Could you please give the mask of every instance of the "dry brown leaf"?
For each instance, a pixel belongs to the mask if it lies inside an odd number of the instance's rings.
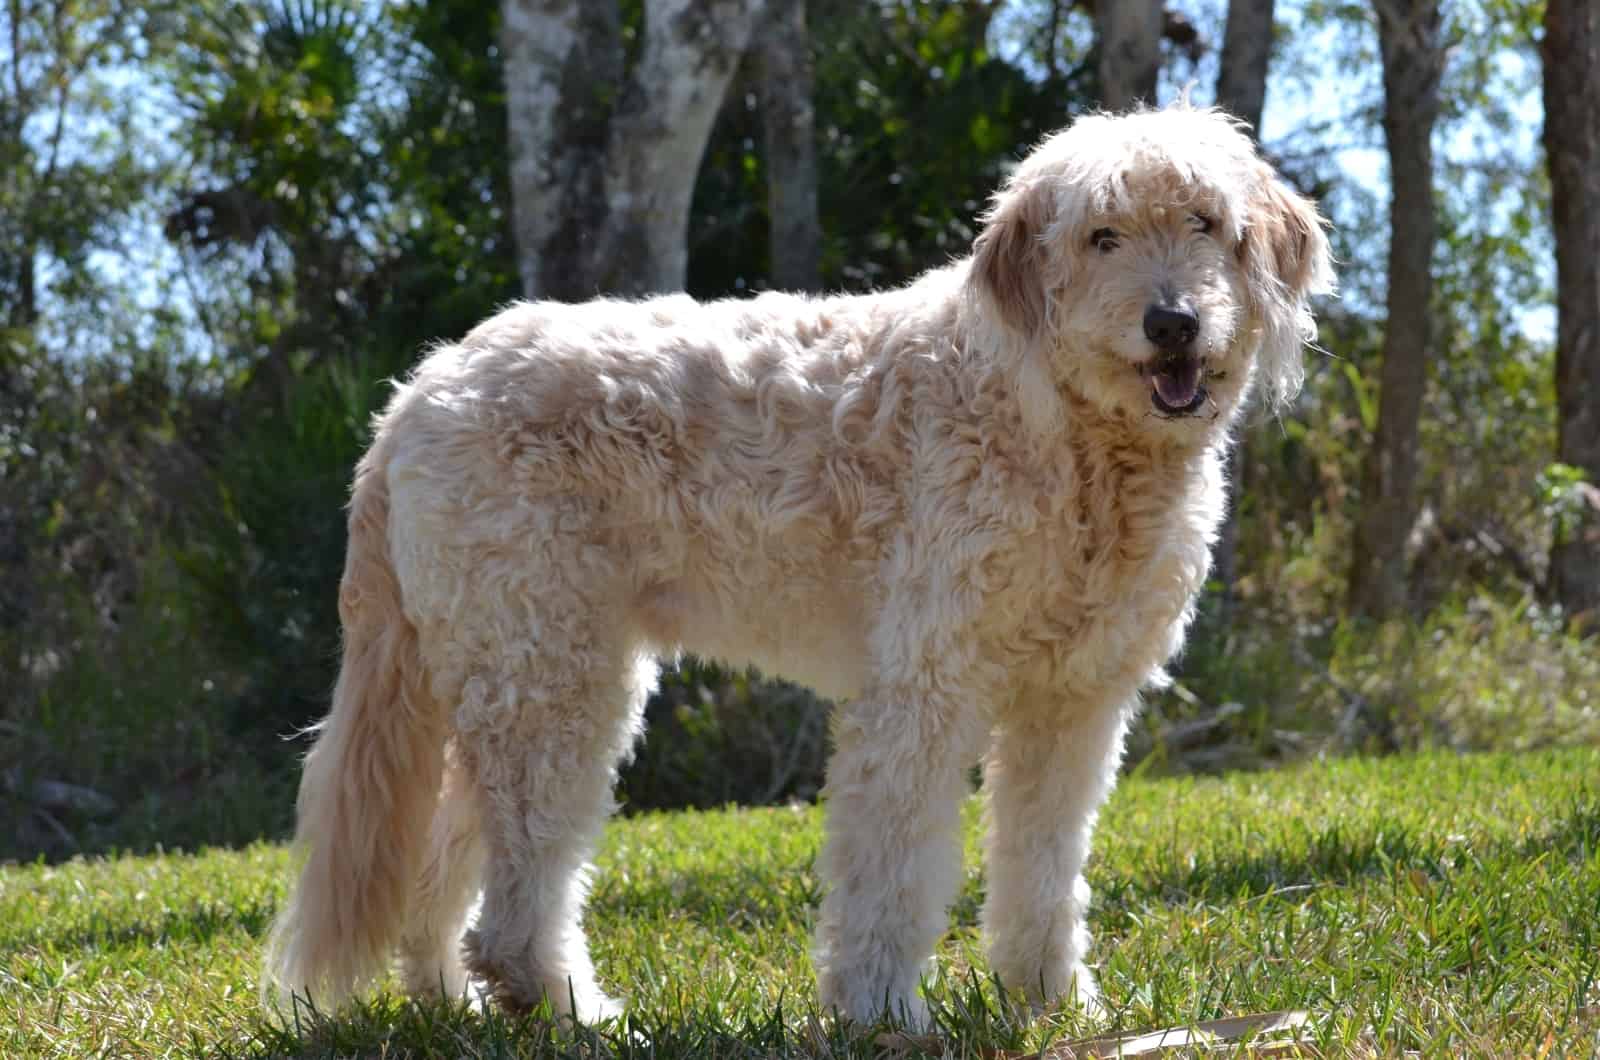
[[[1150,1030],[1055,1043],[1043,1052],[1016,1053],[997,1050],[982,1050],[985,1060],[1135,1060],[1139,1058],[1217,1055],[1237,1055],[1238,1046],[1245,1044],[1249,1058],[1309,1057],[1321,1055],[1311,1046],[1298,1040],[1300,1030],[1311,1023],[1309,1012],[1286,1010],[1204,1021],[1190,1026]],[[884,1032],[873,1041],[883,1052],[897,1056],[946,1056],[947,1041],[937,1035],[915,1035],[902,1032]]]
[[[1151,1030],[1122,1035],[1077,1040],[1056,1044],[1044,1055],[1049,1060],[1111,1060],[1125,1058],[1195,1055],[1227,1049],[1230,1053],[1239,1043],[1249,1042],[1251,1057],[1267,1057],[1307,1055],[1303,1045],[1293,1040],[1279,1040],[1288,1032],[1296,1032],[1310,1023],[1310,1015],[1304,1011],[1287,1010],[1205,1021],[1191,1026]]]

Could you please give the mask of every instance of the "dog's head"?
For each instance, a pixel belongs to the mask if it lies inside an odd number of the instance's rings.
[[[1088,116],[1047,140],[1023,160],[996,196],[975,244],[968,280],[979,327],[1017,358],[1017,384],[1025,415],[1038,429],[1051,430],[1063,416],[1058,387],[1148,431],[1172,433],[1228,422],[1253,381],[1274,406],[1293,398],[1303,379],[1301,345],[1316,334],[1307,299],[1332,289],[1331,260],[1321,218],[1313,204],[1286,185],[1258,154],[1239,124],[1221,112],[1181,106],[1114,117]]]

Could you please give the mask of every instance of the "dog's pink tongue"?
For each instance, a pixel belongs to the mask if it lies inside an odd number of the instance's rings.
[[[1163,403],[1172,408],[1184,408],[1195,400],[1200,381],[1200,361],[1195,358],[1182,358],[1160,364],[1152,376],[1155,388]]]

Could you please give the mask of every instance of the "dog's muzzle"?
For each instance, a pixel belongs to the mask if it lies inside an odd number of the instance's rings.
[[[1199,410],[1206,400],[1204,359],[1196,354],[1194,347],[1199,331],[1198,315],[1188,306],[1179,303],[1163,305],[1153,304],[1147,308],[1143,321],[1145,336],[1159,351],[1154,359],[1140,365],[1140,371],[1152,384],[1152,402],[1159,413],[1170,416],[1191,414]]]

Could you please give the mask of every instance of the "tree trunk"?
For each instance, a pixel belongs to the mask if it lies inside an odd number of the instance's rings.
[[[1600,486],[1600,11],[1591,0],[1548,0],[1542,49],[1545,116],[1544,140],[1550,176],[1557,263],[1558,324],[1556,370],[1558,413],[1558,460],[1583,470],[1589,482]],[[1567,612],[1592,628],[1600,627],[1600,514],[1591,503],[1581,504],[1576,525],[1565,527],[1552,553],[1552,583]]]
[[[1231,113],[1247,122],[1258,137],[1264,102],[1273,28],[1274,0],[1230,0],[1220,64],[1216,95],[1218,104]]]
[[[644,39],[634,67],[628,71],[617,0],[503,0],[502,43],[506,80],[514,222],[519,268],[525,296],[580,301],[604,292],[631,295],[682,289],[686,272],[688,222],[694,182],[714,119],[764,0],[647,0],[644,10]]]
[[[1264,103],[1273,27],[1274,0],[1230,0],[1216,92],[1217,104],[1248,123],[1258,137]],[[1248,437],[1240,439],[1230,452],[1228,465],[1229,507],[1214,550],[1214,577],[1221,587],[1221,609],[1225,618],[1233,600],[1233,590],[1238,574],[1239,505],[1249,481]]]
[[[592,258],[606,211],[598,177],[605,167],[609,120],[622,78],[624,55],[617,4],[606,0],[503,0],[501,38],[505,79],[513,217],[519,271],[525,297],[582,300],[598,293]]]
[[[38,252],[37,242],[31,236],[24,241],[19,254],[18,267],[17,302],[11,315],[11,326],[21,329],[32,327],[38,320],[37,298]]]
[[[820,291],[821,232],[818,203],[818,169],[815,140],[814,98],[814,72],[807,29],[805,0],[775,0],[761,41],[762,103],[767,172],[771,283],[780,290]]]
[[[1376,436],[1364,462],[1359,522],[1349,585],[1349,604],[1354,615],[1381,618],[1402,609],[1407,599],[1406,545],[1415,516],[1418,429],[1428,358],[1431,261],[1436,235],[1432,182],[1431,136],[1439,105],[1438,90],[1444,62],[1438,0],[1376,0],[1385,92],[1383,125],[1390,161],[1392,190],[1387,309]]]
[[[1140,102],[1154,105],[1161,57],[1160,44],[1163,26],[1163,8],[1161,0],[1093,0],[1099,40],[1098,74],[1103,105],[1110,111],[1123,111]]]

